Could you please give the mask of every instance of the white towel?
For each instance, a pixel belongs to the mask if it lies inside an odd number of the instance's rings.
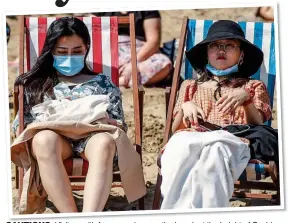
[[[106,112],[109,105],[109,97],[106,95],[91,95],[71,101],[67,99],[55,100],[49,100],[37,105],[33,107],[31,113],[35,116],[36,122],[53,121],[77,121],[88,124],[92,123],[97,120],[108,117],[107,112]]]
[[[172,136],[167,144],[161,159],[161,169],[162,179],[161,190],[163,197],[161,209],[173,209],[180,208],[184,209],[199,208],[228,207],[234,188],[234,183],[239,177],[245,168],[250,158],[250,150],[248,146],[237,137],[223,130],[209,132],[191,132],[185,131],[179,132]]]

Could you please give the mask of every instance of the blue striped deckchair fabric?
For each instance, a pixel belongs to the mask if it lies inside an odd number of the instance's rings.
[[[246,39],[258,46],[263,51],[264,55],[264,61],[261,67],[251,78],[256,79],[263,81],[267,88],[269,93],[271,106],[273,108],[274,93],[276,72],[275,47],[274,23],[252,22],[238,22],[242,28],[245,34]],[[186,50],[188,50],[198,43],[202,41],[206,36],[210,27],[216,20],[197,20],[189,19],[187,27]],[[197,77],[196,73],[192,68],[192,67],[186,58],[185,61],[185,72],[181,73],[181,77],[184,79],[194,79]],[[271,125],[271,120],[265,123],[267,125]]]
[[[265,165],[261,163],[259,164],[250,163],[248,164],[247,164],[246,168],[243,172],[239,178],[240,181],[246,181],[261,180],[262,178],[262,174],[266,173],[265,172]]]

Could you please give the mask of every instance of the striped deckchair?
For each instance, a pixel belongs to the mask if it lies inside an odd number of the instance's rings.
[[[87,62],[94,72],[104,74],[110,77],[113,83],[119,87],[118,76],[118,24],[127,24],[130,28],[132,68],[133,70],[133,93],[134,107],[135,137],[135,144],[137,152],[142,156],[142,144],[141,140],[142,128],[143,89],[138,84],[136,69],[136,55],[135,32],[134,16],[133,14],[123,17],[78,17],[87,25],[91,38],[91,44],[89,53],[87,58]],[[20,50],[19,73],[21,75],[26,71],[31,69],[36,62],[37,58],[41,52],[45,41],[47,31],[50,25],[58,17],[31,17],[21,16],[20,23],[21,30],[20,35]],[[81,158],[69,158],[63,162],[72,183],[72,190],[83,190],[84,186],[82,182],[84,183],[88,168],[89,163]],[[19,110],[20,127],[20,132],[23,132],[23,86],[14,88],[14,115]],[[19,188],[19,195],[22,193],[23,169],[16,167],[16,188]],[[121,182],[120,174],[117,172],[113,174],[113,182]],[[139,200],[139,209],[144,210],[144,197]],[[112,187],[121,186],[121,184],[113,184]]]
[[[178,48],[178,54],[176,60],[172,88],[166,88],[167,116],[164,143],[168,141],[171,133],[172,117],[173,109],[176,99],[180,78],[183,80],[188,79],[197,79],[197,74],[185,57],[184,51],[185,47],[188,50],[205,38],[211,25],[216,21],[212,20],[195,20],[184,17],[182,27]],[[276,72],[275,49],[275,42],[274,25],[273,23],[251,22],[238,22],[242,28],[248,40],[257,45],[264,53],[264,61],[261,67],[252,77],[254,79],[262,80],[267,87],[269,93],[271,106],[273,107],[274,93]],[[268,165],[256,160],[251,160],[235,185],[236,188],[249,189],[273,190],[277,192],[276,194],[255,194],[235,191],[233,195],[238,196],[252,198],[259,198],[270,199],[280,205],[280,197],[279,180],[275,162],[271,161]],[[153,209],[158,209],[161,197],[160,188],[161,180],[161,176],[159,173],[158,175],[153,205]],[[267,171],[270,175],[273,182],[258,182]],[[271,120],[263,124],[271,125]]]

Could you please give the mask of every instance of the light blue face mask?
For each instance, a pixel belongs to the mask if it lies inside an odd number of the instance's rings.
[[[54,61],[53,66],[57,71],[63,75],[68,76],[73,76],[80,72],[83,69],[84,65],[84,55],[64,55],[66,56],[53,55]]]
[[[207,64],[206,67],[206,69],[212,73],[213,75],[218,76],[226,76],[231,74],[234,73],[238,72],[238,65],[240,64],[237,64],[233,66],[223,70],[219,70],[209,64]]]

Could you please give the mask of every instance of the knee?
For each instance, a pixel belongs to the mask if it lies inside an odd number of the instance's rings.
[[[60,152],[58,153],[57,150],[57,143],[59,142],[60,138],[60,136],[54,132],[50,130],[43,130],[35,135],[32,140],[32,152],[34,156],[37,160],[45,159],[45,160],[50,158],[56,155],[59,154],[60,156]]]
[[[90,138],[86,146],[85,151],[85,155],[87,158],[89,162],[102,162],[108,165],[111,163],[115,154],[116,148],[114,140],[112,138],[105,134],[99,134]]]

